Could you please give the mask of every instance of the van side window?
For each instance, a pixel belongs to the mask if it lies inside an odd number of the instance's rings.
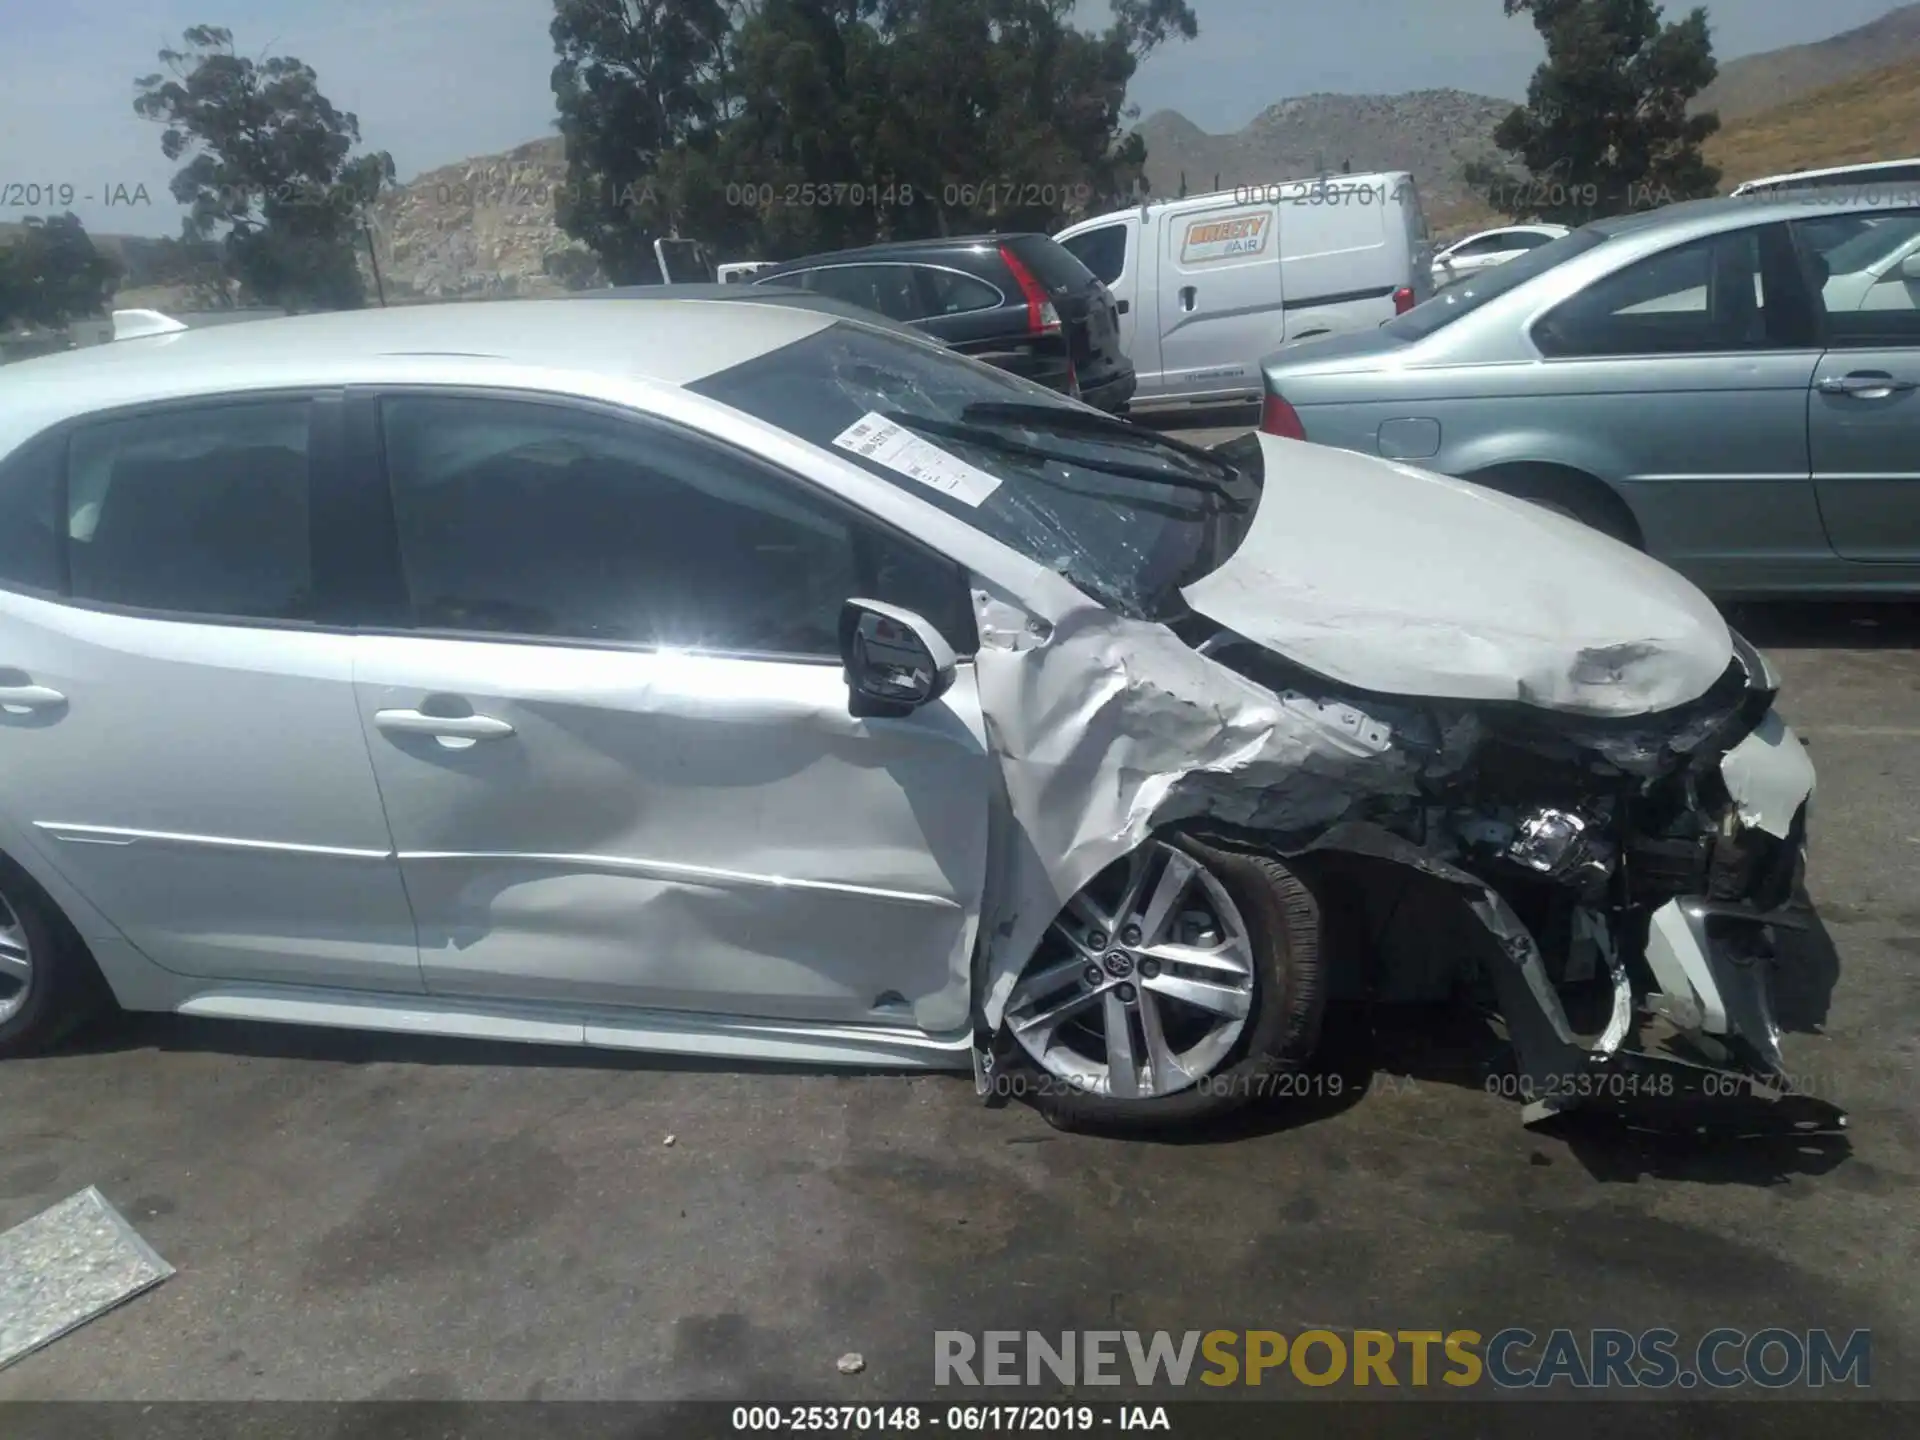
[[[1127,228],[1125,223],[1115,223],[1084,232],[1059,242],[1104,284],[1112,285],[1125,269]]]

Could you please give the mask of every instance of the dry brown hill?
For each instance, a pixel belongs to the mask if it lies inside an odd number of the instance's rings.
[[[1866,25],[1822,40],[1721,62],[1718,80],[1701,95],[1695,108],[1716,110],[1726,123],[1744,119],[1801,97],[1902,61],[1920,59],[1920,4],[1907,4]]]
[[[1730,124],[1706,146],[1709,159],[1723,170],[1723,189],[1747,180],[1797,170],[1873,161],[1920,157],[1920,56],[1910,58],[1801,96]]]

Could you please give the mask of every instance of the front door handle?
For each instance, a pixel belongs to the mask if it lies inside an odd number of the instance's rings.
[[[1197,287],[1187,286],[1180,288],[1178,293],[1182,311],[1190,313],[1195,309],[1197,298]]]
[[[1844,376],[1822,378],[1816,382],[1816,389],[1822,393],[1864,399],[1884,399],[1896,393],[1910,392],[1920,387],[1917,382],[1898,379],[1884,372],[1853,372]]]
[[[0,709],[10,714],[22,715],[59,706],[66,703],[66,698],[61,692],[44,686],[28,684],[27,685],[0,686]]]
[[[374,716],[376,725],[387,732],[431,736],[448,748],[466,748],[476,741],[510,737],[515,733],[512,725],[496,718],[482,715],[456,716],[439,716],[408,709],[380,710]]]

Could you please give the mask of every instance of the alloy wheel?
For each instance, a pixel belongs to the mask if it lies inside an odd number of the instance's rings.
[[[1247,926],[1226,890],[1199,860],[1170,844],[1155,840],[1109,868],[1071,899],[1053,924],[1009,997],[1005,1020],[1024,1050],[1043,1070],[1089,1093],[1121,1099],[1165,1096],[1197,1085],[1222,1065],[1241,1036],[1254,1002],[1254,956]]]
[[[12,1019],[26,1002],[34,980],[34,958],[31,942],[10,897],[0,891],[0,1024]]]

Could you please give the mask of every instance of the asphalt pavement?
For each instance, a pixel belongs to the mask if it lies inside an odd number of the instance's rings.
[[[57,1056],[0,1065],[0,1228],[96,1184],[179,1272],[163,1285],[0,1373],[0,1399],[813,1398],[855,1403],[931,1395],[934,1330],[1433,1329],[1576,1326],[1871,1329],[1876,1396],[1916,1396],[1920,1011],[1920,606],[1767,607],[1739,618],[1786,673],[1785,710],[1809,741],[1819,774],[1808,885],[1818,916],[1797,958],[1806,975],[1785,1042],[1790,1067],[1852,1113],[1848,1140],[1651,1137],[1596,1121],[1525,1131],[1516,1103],[1489,1093],[1487,1037],[1452,1011],[1333,1017],[1328,1066],[1342,1093],[1265,1102],[1231,1124],[1180,1143],[1065,1136],[1020,1104],[985,1108],[967,1079],[690,1066],[638,1057],[144,1017],[109,1021]],[[835,1368],[847,1351],[866,1359],[858,1375]]]

